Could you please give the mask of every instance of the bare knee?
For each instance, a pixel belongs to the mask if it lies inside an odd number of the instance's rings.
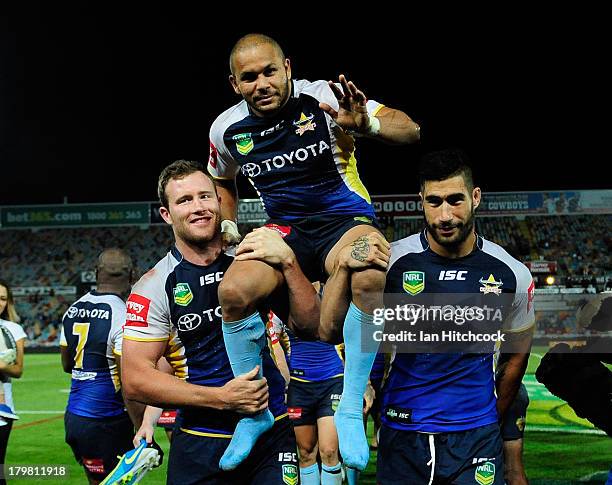
[[[321,444],[319,449],[319,453],[321,457],[321,460],[325,465],[332,466],[337,464],[339,460],[337,448],[332,446],[325,446]]]
[[[376,268],[369,268],[362,271],[356,271],[351,274],[351,285],[352,299],[363,312],[372,313],[376,307],[382,306],[382,300],[386,279],[386,275],[384,271]]]
[[[300,462],[303,467],[309,466],[316,462],[317,452],[317,448],[316,443],[311,446],[302,444],[298,442],[298,447]]]

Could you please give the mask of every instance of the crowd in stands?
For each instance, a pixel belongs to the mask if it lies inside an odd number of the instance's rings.
[[[83,290],[82,272],[94,270],[97,255],[105,248],[116,246],[126,248],[135,262],[137,278],[152,267],[168,250],[172,241],[171,229],[165,225],[140,226],[30,230],[0,230],[0,275],[15,287],[38,287],[75,286],[79,292]],[[523,261],[536,260],[556,261],[558,265],[557,280],[566,286],[594,287],[599,291],[612,288],[612,267],[610,256],[612,245],[612,215],[590,215],[586,216],[527,216],[521,219],[513,217],[478,217],[476,224],[477,232],[486,238],[502,245],[514,256]],[[18,310],[31,345],[58,345],[59,330],[63,313],[80,294],[56,294],[52,291],[47,294],[27,294],[16,298]],[[421,231],[423,227],[422,219],[381,219],[381,229],[389,240],[396,240]],[[557,319],[549,324],[546,316],[540,316],[541,325],[553,333],[563,328],[567,322]],[[243,225],[240,230],[244,234],[257,225]]]

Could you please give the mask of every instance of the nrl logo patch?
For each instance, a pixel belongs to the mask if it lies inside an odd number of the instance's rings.
[[[486,281],[482,276],[479,281],[480,285],[484,285],[480,288],[480,292],[485,293],[483,294],[493,293],[497,295],[501,294],[502,292],[501,286],[503,285],[503,281],[496,281],[493,275],[491,273]]]
[[[185,283],[178,283],[176,287],[173,289],[174,299],[175,303],[181,306],[187,306],[193,299],[193,295],[189,286],[189,284]]]
[[[301,136],[307,131],[315,131],[316,123],[312,121],[314,119],[314,115],[310,114],[308,117],[302,112],[299,120],[293,121],[293,125],[297,127],[295,133]]]
[[[488,461],[483,464],[478,466],[475,471],[475,481],[480,485],[490,485],[494,483],[495,477],[495,465]]]
[[[286,485],[297,485],[299,478],[297,466],[290,464],[285,464],[287,465],[282,465],[282,469],[283,481]]]
[[[403,273],[403,287],[404,291],[413,296],[417,295],[423,291],[425,287],[425,273],[421,271],[408,271]]]
[[[254,147],[254,143],[252,139],[251,133],[244,133],[235,135],[231,138],[236,142],[236,147],[238,152],[243,156],[248,154]]]

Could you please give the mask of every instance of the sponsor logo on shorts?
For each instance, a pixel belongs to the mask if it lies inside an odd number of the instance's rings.
[[[336,412],[340,402],[342,395],[340,394],[331,394],[330,397],[332,411],[335,413]]]
[[[352,218],[357,222],[363,222],[367,224],[371,224],[373,220],[371,218],[364,216],[359,216]]]
[[[177,283],[177,286],[173,289],[174,299],[175,303],[181,306],[187,306],[193,299],[193,295],[191,291],[190,287],[188,283]]]
[[[97,377],[97,372],[87,372],[77,369],[73,369],[71,374],[72,378],[72,379],[80,381],[93,380]]]
[[[475,481],[480,485],[490,485],[494,483],[495,477],[495,464],[488,461],[478,466],[475,471]]]
[[[275,224],[267,224],[264,226],[275,231],[279,233],[283,239],[284,238],[287,237],[291,232],[291,227],[289,226],[282,226]]]
[[[254,147],[254,143],[252,138],[251,133],[244,133],[238,134],[232,137],[236,144],[236,148],[239,153],[244,156],[248,154]]]
[[[83,458],[83,464],[87,470],[91,473],[101,474],[105,473],[104,464],[102,458]]]
[[[296,465],[290,464],[282,465],[282,470],[283,482],[287,485],[297,485],[299,480],[298,469]]]
[[[148,327],[147,318],[151,300],[143,296],[132,293],[127,302],[126,326],[137,327]]]
[[[176,420],[177,412],[176,410],[164,410],[161,415],[157,422],[158,425],[163,425],[174,424]]]
[[[385,416],[391,421],[402,424],[409,424],[412,422],[411,419],[412,410],[404,408],[397,407],[393,407],[389,406],[385,412]]]
[[[302,417],[302,408],[300,407],[289,407],[287,408],[288,412],[288,415],[289,419],[298,419]]]
[[[524,416],[522,416],[517,419],[515,423],[517,427],[517,429],[521,432],[523,432],[525,428],[526,422],[526,420]]]
[[[425,286],[425,273],[421,271],[408,271],[403,273],[403,287],[404,291],[412,296],[414,296],[420,293],[424,290]]]

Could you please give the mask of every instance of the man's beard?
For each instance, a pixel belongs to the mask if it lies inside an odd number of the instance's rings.
[[[464,223],[452,224],[444,224],[438,225],[430,224],[425,218],[426,225],[428,232],[437,243],[442,246],[448,248],[455,248],[462,244],[469,236],[473,232],[474,226],[475,213],[473,209],[469,218]],[[438,228],[443,229],[457,228],[457,232],[453,236],[446,238],[439,235],[437,231]]]
[[[215,231],[206,236],[198,235],[197,236],[186,231],[182,235],[181,233],[181,238],[186,242],[196,247],[204,248],[210,243],[216,239],[216,238],[221,237],[221,217],[217,215],[215,217]]]

